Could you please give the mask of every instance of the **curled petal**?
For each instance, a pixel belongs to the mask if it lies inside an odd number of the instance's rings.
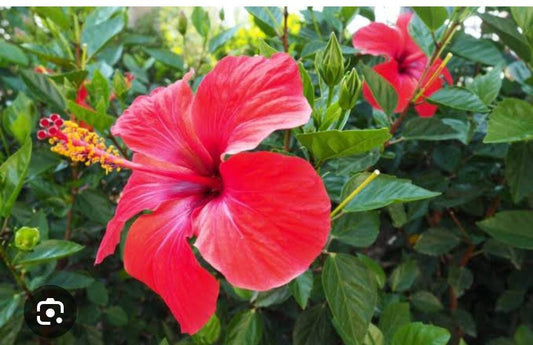
[[[354,35],[352,39],[353,46],[364,54],[379,55],[384,55],[393,59],[401,56],[403,51],[404,43],[404,36],[398,28],[389,26],[382,23],[372,23],[358,30]]]
[[[181,182],[171,177],[161,176],[139,171],[134,171],[130,177],[123,191],[114,216],[108,223],[105,234],[100,244],[97,254],[95,263],[99,264],[109,255],[113,254],[116,246],[120,241],[120,233],[125,223],[134,216],[144,210],[153,210],[166,201],[179,198],[200,192],[203,187],[195,184]],[[134,158],[134,162],[151,166],[156,167],[169,169],[169,164],[157,161],[138,154]]]
[[[269,60],[263,57],[229,56],[221,60],[211,72],[207,74],[198,87],[193,106],[193,119],[196,132],[213,157],[217,160],[224,154],[232,154],[255,148],[259,143],[275,130],[292,128],[306,123],[310,119],[311,109],[303,95],[303,89],[298,67],[294,60],[288,54],[274,54]]]
[[[321,251],[327,239],[330,228],[330,202],[322,181],[310,164],[302,159],[268,152],[239,153],[221,164],[220,170],[224,186],[222,194],[209,202],[193,216],[193,226],[198,233],[195,244],[205,260],[222,273],[231,284],[244,288],[255,290],[266,290],[285,284],[306,270]]]
[[[187,240],[191,233],[190,213],[199,203],[199,197],[188,197],[180,200],[165,203],[152,214],[139,217],[132,226],[127,237],[124,255],[124,262],[126,271],[135,278],[143,282],[161,296],[179,323],[182,332],[192,334],[198,331],[208,321],[215,311],[218,294],[218,283],[212,275],[199,264]]]
[[[137,97],[129,108],[121,115],[112,129],[113,134],[122,138],[129,148],[134,151],[156,159],[167,161],[179,166],[185,167],[202,174],[209,174],[212,170],[211,159],[207,152],[198,140],[192,127],[190,111],[194,94],[187,83],[191,75],[190,71],[184,78],[168,86],[155,89],[150,95]]]

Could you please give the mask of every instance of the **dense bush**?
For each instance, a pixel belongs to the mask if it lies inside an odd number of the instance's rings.
[[[70,290],[79,305],[76,325],[53,344],[310,344],[403,345],[454,344],[533,345],[532,261],[533,225],[533,8],[404,8],[396,25],[370,24],[350,33],[352,21],[375,21],[373,9],[325,7],[321,12],[310,8],[292,14],[285,8],[246,8],[248,20],[231,27],[220,9],[156,9],[139,16],[125,8],[1,8],[0,73],[0,255],[0,344],[36,344],[37,338],[23,322],[23,302],[41,285],[57,285]],[[250,68],[246,86],[270,88],[270,81],[293,72],[296,76],[278,83],[278,103],[264,97],[246,110],[251,113],[269,103],[268,112],[289,116],[289,103],[298,99],[299,113],[312,106],[309,122],[272,127],[256,151],[272,151],[272,170],[240,183],[251,185],[279,171],[278,161],[296,162],[294,155],[308,172],[288,168],[255,196],[261,201],[281,195],[276,186],[292,180],[292,198],[266,201],[253,209],[273,216],[268,220],[293,233],[278,257],[297,257],[297,251],[315,248],[310,230],[326,234],[330,229],[318,216],[314,225],[303,220],[323,198],[321,181],[312,189],[304,177],[319,173],[331,201],[331,232],[324,248],[305,272],[283,286],[259,292],[232,285],[223,277],[246,266],[241,262],[216,271],[203,248],[214,244],[204,243],[196,257],[221,285],[215,314],[196,335],[185,334],[164,301],[172,291],[154,291],[129,275],[142,276],[136,267],[123,268],[124,244],[134,219],[127,222],[117,252],[96,266],[97,250],[131,172],[110,161],[90,165],[60,155],[78,156],[56,144],[61,140],[39,140],[52,136],[49,114],[59,113],[58,127],[76,123],[76,133],[101,138],[98,145],[115,146],[114,156],[129,158],[139,149],[113,126],[136,97],[181,79],[194,68],[191,86],[194,91],[226,55],[257,55],[271,59],[262,60],[265,76]],[[149,260],[155,272],[146,273],[143,280],[155,288],[164,277],[181,277],[174,254],[156,256],[147,238],[145,253],[140,249],[138,261]],[[129,114],[149,132],[147,145],[164,158],[168,154],[152,118],[136,119],[140,106]],[[214,98],[246,91],[237,83],[211,90]],[[250,60],[226,60],[232,67],[217,77],[236,75]],[[272,287],[274,267],[253,281]],[[153,118],[177,111],[164,106],[150,113]],[[251,248],[261,253],[273,244],[262,242]],[[207,286],[196,286],[187,293],[202,295]],[[477,33],[463,23],[480,21]],[[147,223],[159,223],[156,209]],[[189,301],[170,307],[179,311]],[[278,70],[268,67],[284,59]],[[283,92],[301,93],[285,99]],[[162,257],[177,264],[165,266]],[[245,265],[256,265],[255,255]],[[176,92],[167,99],[183,97]],[[271,233],[266,225],[260,232]],[[275,203],[277,211],[266,208]]]

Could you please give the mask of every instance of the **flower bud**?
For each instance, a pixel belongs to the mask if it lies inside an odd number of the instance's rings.
[[[39,240],[40,236],[39,230],[37,228],[27,227],[21,227],[15,234],[15,244],[16,248],[24,251],[28,251],[33,249],[37,244]]]
[[[332,33],[325,49],[322,55],[319,67],[319,71],[322,78],[329,87],[333,87],[338,84],[341,80],[344,74],[344,64],[342,52],[341,48],[338,42],[334,33]]]
[[[179,31],[181,35],[185,35],[187,30],[187,25],[188,23],[187,18],[183,11],[180,11],[179,15],[178,16],[178,31]]]
[[[354,67],[343,79],[340,87],[339,96],[339,100],[338,102],[341,109],[346,110],[352,109],[355,105],[361,89],[362,83]]]

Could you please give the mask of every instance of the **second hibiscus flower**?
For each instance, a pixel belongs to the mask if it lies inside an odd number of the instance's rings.
[[[440,78],[429,78],[442,62],[438,58],[431,67],[429,73],[424,73],[428,59],[409,34],[408,26],[413,14],[402,14],[398,19],[396,25],[392,27],[382,23],[372,23],[358,30],[353,37],[353,45],[364,54],[379,55],[384,55],[387,61],[374,66],[374,70],[392,84],[398,95],[398,101],[395,112],[403,112],[408,106],[410,101],[414,101],[416,110],[421,117],[432,117],[438,107],[425,101],[424,99],[443,87],[444,81]],[[363,87],[363,95],[374,108],[380,108],[366,83]],[[449,84],[454,83],[448,70],[444,68],[441,73]],[[424,87],[424,92],[418,99],[413,100],[418,87]],[[425,80],[420,81],[421,77]]]

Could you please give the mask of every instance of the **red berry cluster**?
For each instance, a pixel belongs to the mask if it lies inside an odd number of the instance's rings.
[[[60,132],[60,128],[64,123],[63,119],[57,114],[51,114],[51,116],[40,119],[39,125],[42,129],[37,132],[37,138],[40,140],[44,140],[44,139],[56,136]]]

